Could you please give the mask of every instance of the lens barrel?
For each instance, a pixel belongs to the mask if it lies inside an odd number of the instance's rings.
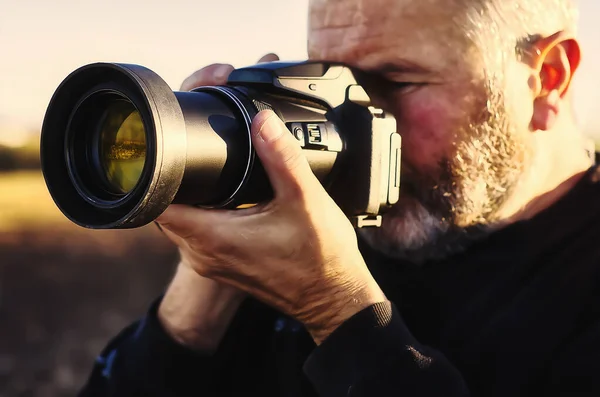
[[[188,92],[173,92],[158,75],[146,68],[136,65],[99,63],[82,67],[68,76],[55,92],[47,111],[42,130],[41,143],[42,169],[47,186],[57,206],[73,222],[86,228],[101,229],[139,227],[152,221],[172,203],[189,204],[207,208],[234,208],[267,200],[273,193],[263,168],[254,151],[251,140],[251,121],[260,109],[269,107],[239,89],[229,86],[207,86]],[[338,156],[342,143],[330,123],[329,141],[337,147],[335,151],[316,150],[306,154],[316,176],[325,182]],[[272,99],[277,103],[278,113],[287,112],[288,120],[326,121],[323,111],[315,112],[308,111],[306,105],[296,106],[283,99]],[[327,126],[322,123],[320,131],[327,135]]]

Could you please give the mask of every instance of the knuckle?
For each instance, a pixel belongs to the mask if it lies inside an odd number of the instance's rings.
[[[294,170],[302,166],[306,160],[300,148],[294,145],[286,144],[288,145],[283,145],[279,148],[279,152],[282,160],[288,169]]]
[[[206,278],[210,278],[215,275],[214,269],[212,266],[208,266],[202,263],[199,263],[201,264],[196,265],[194,270],[201,276]]]
[[[211,74],[210,69],[207,67],[204,68],[199,70],[192,75],[192,81],[194,85],[194,89],[195,88],[199,86],[205,85],[209,82]]]
[[[209,75],[205,84],[221,84],[226,82],[229,75],[234,69],[233,65],[228,64],[224,64],[218,63],[220,64],[214,64],[210,66],[208,71]]]
[[[285,167],[288,171],[291,174],[301,178],[305,182],[306,176],[312,175],[312,171],[310,171],[310,167],[306,158],[304,154],[300,148],[289,145],[281,150],[281,158]]]
[[[280,60],[279,56],[277,54],[273,53],[269,53],[267,54],[266,54],[259,59],[258,63],[271,62]]]

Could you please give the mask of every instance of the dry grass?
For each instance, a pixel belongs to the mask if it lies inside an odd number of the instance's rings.
[[[175,249],[153,225],[126,231],[109,230],[105,231],[89,230],[71,224],[55,206],[47,191],[40,172],[17,172],[0,174],[0,339],[0,396],[74,396],[85,380],[99,350],[123,327],[142,315],[151,301],[157,297],[167,282],[177,258]]]
[[[73,224],[57,208],[48,192],[41,172],[35,171],[21,171],[17,172],[0,173],[0,231],[0,244],[16,244],[25,243],[31,247],[58,246],[65,245],[65,249],[80,249],[111,250],[106,253],[116,257],[125,254],[133,248],[133,243],[142,240],[155,240],[159,247],[164,248],[166,241],[153,225],[131,230],[89,230]]]
[[[68,222],[56,207],[47,190],[41,172],[35,171],[19,171],[19,172],[0,173],[0,232],[6,232],[27,229],[37,229],[43,227],[63,227],[68,226]]]

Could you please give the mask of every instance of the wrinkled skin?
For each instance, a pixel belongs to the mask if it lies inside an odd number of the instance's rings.
[[[466,40],[459,26],[447,18],[453,7],[431,7],[430,1],[396,1],[392,7],[388,1],[317,1],[311,3],[310,18],[309,55],[312,59],[344,62],[375,75],[363,81],[375,103],[395,116],[403,139],[401,199],[390,214],[385,215],[383,229],[362,231],[363,235],[377,248],[391,255],[417,261],[440,257],[464,248],[474,238],[486,232],[505,199],[517,183],[526,165],[529,129],[526,123],[519,125],[509,117],[503,98],[497,96],[501,82],[494,81],[483,73],[483,58],[471,43]],[[407,83],[404,87],[394,83]]]
[[[403,138],[401,200],[385,218],[383,228],[361,232],[375,248],[393,256],[417,262],[444,257],[466,248],[479,235],[540,212],[563,195],[589,166],[568,110],[567,86],[579,62],[579,45],[563,31],[540,40],[530,58],[507,57],[504,64],[494,64],[464,36],[465,14],[446,0],[311,0],[308,51],[312,60],[343,62],[361,70],[360,80],[377,106],[394,115]],[[361,310],[386,298],[361,256],[352,225],[312,174],[300,147],[281,121],[269,111],[263,111],[252,121],[253,144],[275,190],[275,199],[248,209],[232,211],[211,211],[180,205],[171,206],[158,220],[168,237],[178,246],[181,257],[180,267],[159,308],[159,317],[168,333],[180,343],[203,350],[215,350],[242,299],[249,294],[302,322],[317,344],[322,342],[342,323]],[[181,88],[190,89],[203,84],[222,84],[233,68],[229,65],[211,65],[191,75]]]

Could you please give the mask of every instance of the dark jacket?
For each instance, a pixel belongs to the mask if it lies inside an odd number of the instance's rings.
[[[446,260],[417,267],[400,263],[363,248],[363,254],[374,276],[391,302],[370,307],[347,321],[317,348],[302,325],[251,299],[243,304],[216,354],[211,356],[189,351],[173,342],[163,331],[156,317],[157,301],[144,319],[128,328],[112,341],[99,358],[81,396],[199,396],[319,396],[323,397],[446,396],[600,396],[600,181],[600,172],[593,168],[567,196],[534,218],[516,223],[475,244],[467,251]]]

